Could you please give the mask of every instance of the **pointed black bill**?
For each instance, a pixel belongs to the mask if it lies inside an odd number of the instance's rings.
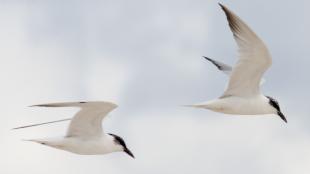
[[[126,153],[133,158],[135,158],[132,152],[127,148],[125,149],[124,150],[125,154]]]
[[[278,111],[278,114],[283,121],[287,123],[287,119],[285,117],[282,112]]]

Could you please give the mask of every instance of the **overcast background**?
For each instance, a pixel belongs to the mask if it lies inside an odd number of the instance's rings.
[[[236,61],[236,46],[224,15],[216,1],[206,0],[141,0],[63,1],[59,0],[41,1],[9,1],[1,0],[0,5],[0,67],[1,71],[0,150],[0,173],[7,174],[29,173],[34,174],[82,174],[86,173],[97,174],[107,173],[112,174],[169,174],[173,173],[184,174],[192,173],[199,174],[209,173],[224,174],[230,173],[273,174],[308,174],[310,170],[310,132],[309,81],[310,29],[309,10],[310,2],[305,0],[262,0],[256,1],[238,0],[222,2],[249,24],[268,46],[273,57],[273,65],[266,74],[266,82],[262,89],[264,93],[278,99],[281,107],[288,120],[288,125],[275,115],[257,116],[230,116],[205,110],[180,107],[179,105],[197,103],[221,96],[228,78],[202,57],[204,55],[231,64]],[[71,117],[76,110],[60,108],[28,108],[29,105],[52,102],[103,100],[117,103],[120,107],[111,113],[104,123],[105,130],[122,136],[137,159],[133,159],[124,153],[116,153],[98,156],[82,156],[21,140],[23,139],[64,136],[68,122],[14,131],[9,130],[17,126]]]

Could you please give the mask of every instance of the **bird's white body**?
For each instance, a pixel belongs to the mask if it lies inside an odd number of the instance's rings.
[[[107,134],[104,135],[99,137],[90,137],[92,138],[84,137],[86,138],[80,137],[70,137],[50,138],[42,139],[28,140],[35,142],[48,146],[62,150],[68,151],[76,154],[85,155],[97,155],[110,153],[114,152],[121,151],[123,150],[121,146],[116,146],[113,137]]]
[[[118,151],[123,151],[132,157],[134,157],[126,145],[122,138],[116,135],[112,134],[107,134],[103,132],[102,125],[102,121],[106,116],[106,115],[118,106],[109,102],[104,102],[101,101],[97,102],[75,102],[59,103],[55,103],[36,105],[34,106],[53,107],[77,107],[81,110],[75,114],[70,123],[66,136],[59,138],[53,138],[37,139],[27,140],[38,143],[55,148],[71,152],[76,154],[85,155],[96,155],[105,154]],[[32,127],[30,126],[42,125],[40,124],[36,124],[34,125],[20,127],[18,128]]]
[[[208,109],[217,112],[226,113],[224,114],[243,115],[262,115],[267,114],[276,113],[276,110],[268,104],[269,99],[266,97],[262,95],[258,95],[256,96],[248,97],[230,96],[216,99],[203,103],[192,105],[194,107]]]
[[[221,7],[225,13],[231,30],[239,49],[238,50],[239,55],[238,60],[234,67],[231,67],[221,62],[205,57],[209,61],[215,65],[220,70],[229,76],[229,81],[227,87],[222,96],[217,99],[203,103],[191,105],[188,105],[192,107],[208,109],[213,111],[227,114],[242,115],[254,115],[277,114],[286,122],[284,115],[281,112],[277,101],[270,97],[264,96],[260,91],[260,85],[265,81],[261,78],[265,72],[272,64],[272,59],[267,47],[261,39],[251,30],[249,26],[236,15],[226,7],[220,4]]]

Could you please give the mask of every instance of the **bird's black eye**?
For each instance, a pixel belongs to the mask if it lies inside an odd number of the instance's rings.
[[[276,100],[269,96],[265,96],[269,99],[269,104],[274,107],[277,111],[280,111],[280,107],[277,101],[278,100]]]

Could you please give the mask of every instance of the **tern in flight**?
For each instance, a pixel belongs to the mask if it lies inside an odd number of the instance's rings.
[[[218,69],[229,75],[229,83],[223,95],[217,99],[198,104],[190,105],[186,105],[191,107],[208,109],[217,112],[236,115],[254,115],[275,114],[279,116],[283,121],[288,122],[281,111],[278,102],[274,99],[272,97],[263,95],[260,91],[260,85],[263,81],[262,77],[265,72],[272,64],[272,59],[268,50],[268,49],[262,40],[252,31],[248,25],[244,22],[235,14],[222,4],[219,4],[227,17],[228,23],[239,49],[239,57],[237,62],[234,67],[231,67],[218,61],[205,57],[209,61],[213,63]]]
[[[109,102],[98,101],[96,102],[77,102],[55,103],[35,105],[33,106],[46,107],[77,107],[81,109],[79,110],[71,120],[66,136],[58,138],[53,138],[35,139],[27,140],[34,142],[44,145],[78,154],[83,155],[94,155],[105,154],[113,152],[125,152],[130,156],[134,158],[134,156],[130,150],[127,147],[123,139],[115,134],[108,134],[103,132],[102,125],[102,121],[106,116],[106,115],[117,107],[117,105]],[[64,121],[68,119],[61,120],[45,123],[31,125],[14,128],[17,129],[35,126],[45,124],[56,122]]]

